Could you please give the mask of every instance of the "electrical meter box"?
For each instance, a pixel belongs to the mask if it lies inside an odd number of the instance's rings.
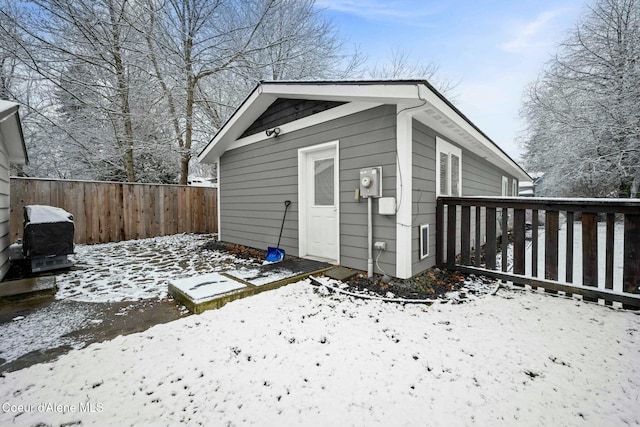
[[[382,167],[364,168],[360,170],[360,195],[364,198],[377,198],[381,197],[382,191]]]

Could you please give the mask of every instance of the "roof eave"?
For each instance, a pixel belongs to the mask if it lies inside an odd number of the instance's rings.
[[[222,155],[230,143],[239,137],[251,120],[256,118],[276,99],[280,97],[307,99],[316,99],[347,102],[363,101],[384,104],[400,104],[417,112],[435,108],[462,127],[475,139],[489,150],[499,163],[503,163],[519,180],[531,180],[530,176],[503,150],[426,80],[364,80],[344,80],[340,81],[264,81],[260,82],[198,156],[199,161],[213,162]],[[249,119],[243,120],[247,112],[251,113]]]
[[[1,101],[0,110],[0,126],[2,126],[2,131],[5,137],[5,142],[8,153],[8,159],[11,163],[18,164],[28,164],[29,162],[25,141],[19,114],[19,104],[14,103],[7,101]]]

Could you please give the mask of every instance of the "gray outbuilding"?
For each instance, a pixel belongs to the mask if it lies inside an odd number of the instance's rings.
[[[371,269],[371,257],[375,260],[375,272],[408,279],[435,264],[436,197],[441,196],[517,196],[519,181],[530,181],[527,173],[451,103],[425,80],[404,81],[280,81],[260,82],[199,155],[199,161],[217,165],[220,240],[260,248],[276,246],[286,199],[293,202],[288,213],[280,246],[290,255],[321,260],[360,270]]]

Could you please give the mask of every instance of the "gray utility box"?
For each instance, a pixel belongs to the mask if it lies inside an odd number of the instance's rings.
[[[377,198],[381,197],[382,191],[382,167],[364,168],[360,170],[360,195],[364,198]]]
[[[60,208],[41,205],[30,205],[24,207],[24,217],[23,238],[10,246],[10,260],[15,261],[26,261],[30,266],[31,272],[39,272],[70,267],[74,264],[68,260],[68,255],[73,253],[74,224],[72,215]]]

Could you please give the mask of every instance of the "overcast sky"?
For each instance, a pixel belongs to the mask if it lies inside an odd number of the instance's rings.
[[[456,94],[456,104],[464,114],[516,160],[520,160],[522,151],[516,143],[524,125],[519,116],[522,94],[527,84],[536,79],[546,60],[556,52],[556,48],[583,13],[587,4],[586,0],[498,0],[492,1],[474,0],[318,0],[317,4],[330,16],[342,35],[366,53],[371,64],[382,64],[394,47],[406,51],[412,59],[426,63],[433,62],[440,66],[440,75],[460,81]]]

